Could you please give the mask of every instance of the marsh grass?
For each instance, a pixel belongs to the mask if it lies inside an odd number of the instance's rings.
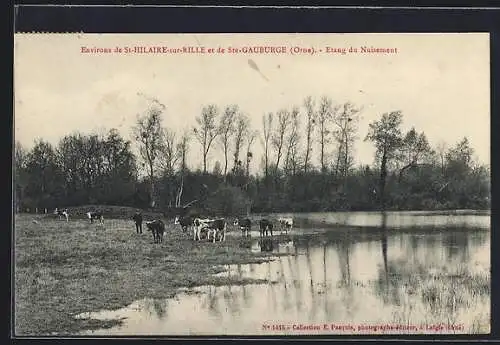
[[[401,324],[426,325],[443,325],[444,329],[438,332],[475,334],[480,333],[490,333],[490,312],[489,307],[485,311],[484,306],[489,306],[491,291],[490,274],[486,271],[472,272],[464,264],[453,268],[438,265],[431,267],[415,264],[405,261],[393,261],[388,264],[388,272],[381,272],[376,288],[378,294],[382,295],[384,301],[399,306],[393,315],[393,321]],[[450,329],[451,324],[456,327],[455,331]],[[428,329],[423,333],[429,333]]]
[[[260,263],[271,259],[272,253],[252,253],[246,246],[240,247],[240,237],[228,237],[224,243],[193,242],[190,234],[185,234],[172,224],[168,224],[164,242],[160,244],[154,244],[150,233],[136,234],[133,223],[125,219],[107,219],[103,227],[84,220],[72,220],[68,223],[48,216],[18,215],[16,219],[15,234],[15,330],[16,336],[60,334],[71,334],[88,329],[107,328],[119,324],[121,320],[105,320],[75,319],[75,315],[90,311],[119,309],[143,298],[161,299],[173,297],[180,287],[192,288],[196,286],[259,283],[267,282],[263,280],[239,279],[233,276],[224,277],[212,275],[224,270],[223,265],[243,263]]]

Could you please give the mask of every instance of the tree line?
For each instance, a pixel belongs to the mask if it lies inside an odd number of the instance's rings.
[[[219,106],[215,104],[205,105],[196,120],[196,125],[180,134],[164,126],[162,118],[167,106],[154,99],[147,110],[139,116],[131,131],[134,140],[125,140],[115,128],[104,134],[84,134],[76,132],[67,135],[55,146],[40,138],[30,151],[19,143],[15,142],[15,205],[20,210],[94,204],[130,206],[141,208],[171,209],[190,206],[225,214],[240,214],[252,212],[292,212],[389,209],[393,210],[484,209],[490,207],[490,167],[474,160],[474,151],[466,137],[448,148],[444,143],[432,148],[424,132],[412,128],[406,132],[402,131],[403,114],[400,110],[385,113],[371,123],[367,133],[360,133],[358,126],[363,109],[350,102],[335,104],[327,95],[317,99],[308,97],[299,105],[264,114],[260,129],[252,129],[249,117],[236,105]],[[376,150],[372,165],[355,165],[355,144],[358,139],[371,142]],[[250,173],[251,163],[255,165],[253,151],[259,140],[262,147],[261,168],[256,175]],[[203,167],[195,169],[188,167],[188,152],[199,148]],[[210,171],[208,165],[209,155],[218,149],[224,159],[216,162]],[[134,144],[138,153],[133,152]]]

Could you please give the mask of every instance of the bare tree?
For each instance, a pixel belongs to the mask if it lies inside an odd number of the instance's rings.
[[[180,165],[180,170],[183,174],[186,171],[187,167],[187,155],[189,151],[189,143],[191,138],[188,130],[185,130],[177,144],[177,148],[176,150],[180,159],[178,161]]]
[[[278,124],[276,130],[272,136],[272,144],[276,151],[276,163],[275,165],[276,173],[279,168],[279,164],[283,154],[283,152],[287,130],[290,124],[291,114],[288,110],[284,109],[277,112],[278,120]]]
[[[319,142],[320,146],[320,159],[321,171],[324,172],[326,171],[326,151],[330,133],[329,126],[332,120],[334,115],[338,110],[340,106],[333,107],[331,99],[326,96],[323,96],[320,102],[317,119],[318,119]]]
[[[446,153],[448,149],[446,144],[444,141],[440,141],[437,146],[436,148],[436,152],[438,156],[440,161],[441,171],[442,175],[444,175],[445,171]]]
[[[179,146],[176,143],[176,137],[175,132],[171,130],[165,129],[164,132],[164,143],[162,152],[161,163],[163,169],[168,175],[172,175],[175,171],[175,167],[180,157],[178,150]]]
[[[234,142],[234,155],[233,153],[234,170],[240,164],[239,155],[245,138],[249,133],[249,120],[247,116],[241,113],[239,113],[237,117],[235,129]]]
[[[187,156],[189,148],[189,143],[190,137],[188,131],[185,131],[177,144],[176,150],[180,167],[180,181],[179,186],[176,197],[175,204],[176,207],[180,207],[182,198],[184,183],[184,178],[187,167]]]
[[[230,105],[232,106],[227,106],[221,118],[221,121],[219,127],[220,136],[219,136],[223,151],[224,155],[224,181],[226,181],[227,177],[228,158],[230,141],[231,137],[234,133],[235,127],[234,120],[238,111],[238,105]]]
[[[257,131],[253,131],[249,134],[247,142],[246,159],[246,174],[248,178],[250,174],[249,171],[250,162],[253,157],[253,154],[251,150],[251,147],[254,141],[258,134],[258,132]]]
[[[193,128],[193,131],[197,140],[199,141],[202,146],[203,162],[203,172],[207,174],[207,158],[212,144],[219,134],[219,129],[216,124],[216,119],[218,115],[218,107],[214,104],[203,107],[201,117],[196,117],[196,121],[199,127],[200,128]]]
[[[287,144],[285,160],[285,169],[287,172],[291,171],[293,176],[295,175],[297,166],[298,165],[297,158],[298,146],[300,138],[299,129],[300,122],[299,119],[299,111],[298,107],[293,107],[291,115],[291,126],[287,140]]]
[[[342,177],[346,177],[353,163],[353,156],[352,147],[356,138],[357,126],[360,116],[361,108],[356,108],[352,103],[348,102],[341,106],[341,110],[334,114],[333,121],[336,127],[333,133],[338,145],[338,151],[336,167],[336,173],[340,172]]]
[[[273,119],[273,113],[269,113],[266,118],[265,114],[263,117],[263,137],[262,141],[264,148],[265,175],[266,177],[268,176],[269,162],[269,150],[271,142],[272,129]]]
[[[156,102],[151,105],[146,114],[142,116],[138,115],[136,124],[133,128],[133,135],[139,146],[140,156],[147,166],[149,180],[150,182],[150,199],[151,207],[155,207],[155,182],[154,184],[155,174],[159,158],[164,146],[164,130],[162,126],[162,122],[161,115],[166,108],[163,104]]]
[[[310,164],[310,158],[312,151],[312,145],[313,141],[312,136],[315,125],[316,118],[315,105],[314,101],[310,95],[304,101],[304,106],[306,110],[306,121],[305,123],[306,143],[304,158],[304,173],[307,173],[307,170]]]

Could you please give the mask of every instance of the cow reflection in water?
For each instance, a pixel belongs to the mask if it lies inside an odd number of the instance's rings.
[[[259,245],[261,249],[262,252],[272,252],[274,249],[274,244],[271,238],[263,238],[259,240]]]

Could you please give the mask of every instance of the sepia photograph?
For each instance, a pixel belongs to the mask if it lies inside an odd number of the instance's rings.
[[[490,126],[490,34],[478,33],[140,34],[14,33],[13,210],[13,326],[15,336],[96,337],[133,336],[218,336],[485,334],[491,333],[490,219],[491,215]]]

